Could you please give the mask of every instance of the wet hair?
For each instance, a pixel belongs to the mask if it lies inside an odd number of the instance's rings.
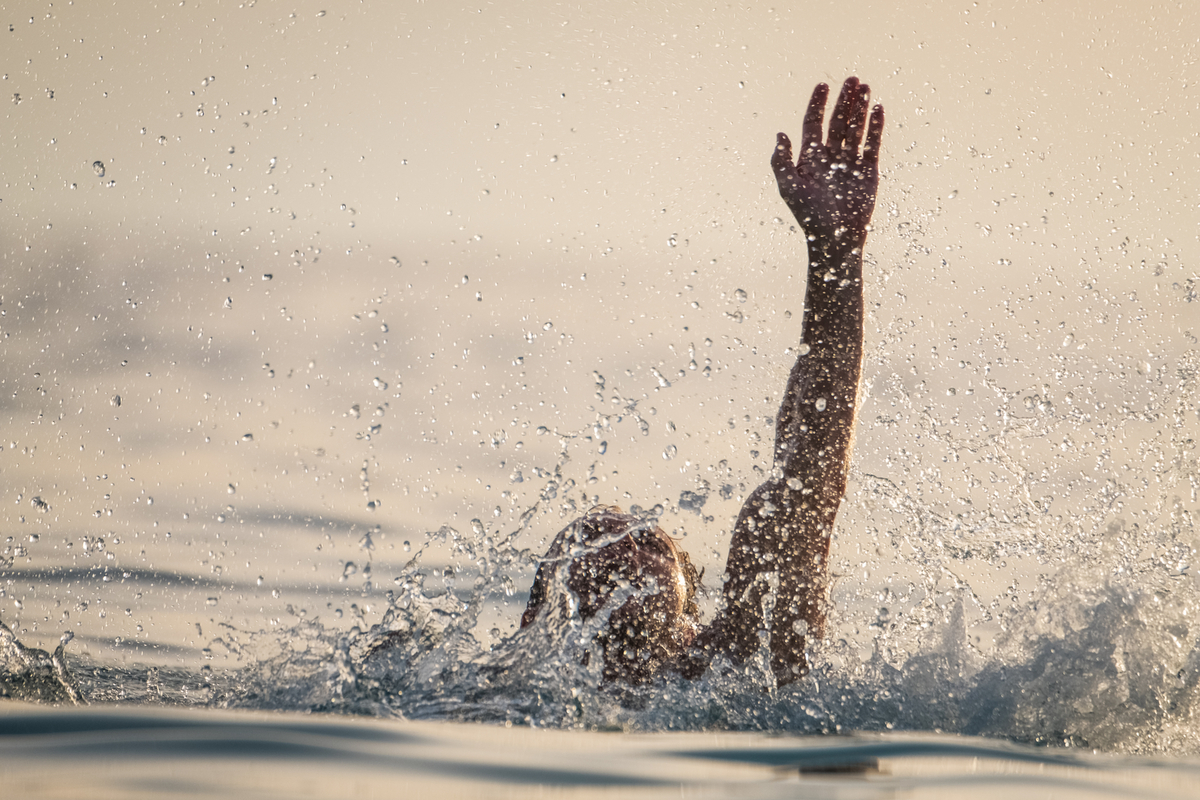
[[[666,533],[649,521],[612,506],[596,506],[557,535],[539,566],[521,622],[522,629],[530,625],[544,612],[570,616],[574,607],[583,622],[608,609],[608,625],[595,637],[604,654],[603,680],[639,684],[647,681],[687,653],[699,629],[699,611],[696,601],[698,576],[687,555]],[[626,598],[619,607],[609,608],[622,597]]]

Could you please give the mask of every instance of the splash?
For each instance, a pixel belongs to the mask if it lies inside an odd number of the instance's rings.
[[[542,553],[528,534],[577,509],[565,503],[580,474],[567,449],[585,438],[567,436],[554,468],[527,470],[544,482],[531,505],[509,527],[473,520],[466,532],[446,525],[430,534],[399,573],[380,621],[349,627],[309,620],[281,629],[248,632],[226,624],[209,644],[241,661],[236,669],[121,668],[74,659],[65,640],[52,655],[23,646],[7,628],[0,630],[4,693],[11,697],[56,703],[86,700],[116,703],[289,710],[593,730],[742,730],[816,734],[867,731],[929,730],[1127,753],[1200,754],[1193,718],[1200,712],[1200,584],[1193,569],[1198,543],[1192,513],[1200,473],[1194,440],[1200,357],[1190,354],[1147,395],[1099,423],[1038,397],[1009,394],[998,425],[975,434],[953,434],[926,415],[922,434],[963,460],[976,459],[971,472],[1012,476],[1011,501],[952,513],[921,495],[937,481],[899,462],[890,477],[855,472],[844,515],[857,537],[841,543],[829,638],[810,647],[811,672],[802,682],[779,689],[762,657],[738,666],[718,661],[697,682],[666,676],[644,686],[604,685],[595,639],[608,617],[551,616],[506,638],[482,630],[496,596],[513,594]],[[1159,427],[1153,436],[1139,434],[1138,455],[1122,479],[1096,479],[1087,492],[1063,478],[1067,507],[1051,497],[1021,449],[1088,435],[1108,447],[1148,420]],[[673,509],[655,506],[646,515],[701,514],[728,497],[724,486],[713,492],[688,490]],[[619,416],[599,420],[587,442],[616,440],[621,424],[643,430],[647,420],[631,402]],[[1031,586],[988,584],[1007,561]],[[433,550],[450,553],[451,565],[425,563]],[[848,556],[856,547],[874,552],[859,564]]]

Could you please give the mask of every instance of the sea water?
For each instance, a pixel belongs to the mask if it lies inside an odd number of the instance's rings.
[[[0,710],[0,783],[7,796],[151,797],[156,796],[389,796],[400,790],[471,796],[521,796],[534,789],[553,795],[812,797],[1001,797],[1019,790],[1046,797],[1193,797],[1200,789],[1199,736],[1194,721],[1200,701],[1200,653],[1192,626],[1198,595],[1190,575],[1176,565],[1096,576],[1083,561],[1048,578],[1029,604],[996,612],[998,632],[990,649],[979,646],[972,591],[947,592],[920,621],[845,608],[840,625],[860,624],[875,632],[871,652],[836,637],[811,648],[812,671],[795,685],[776,687],[763,658],[738,666],[718,661],[698,682],[666,677],[641,687],[603,685],[597,656],[581,663],[601,620],[568,620],[487,641],[479,622],[512,603],[503,590],[528,554],[508,540],[444,530],[429,540],[446,539],[463,563],[477,564],[469,590],[414,556],[385,595],[386,611],[377,623],[361,627],[307,620],[267,630],[224,628],[209,646],[237,652],[228,666],[113,663],[75,656],[68,636],[54,653],[29,648],[5,628],[2,688],[11,701]],[[885,485],[868,485],[876,503],[887,500]]]
[[[0,783],[7,797],[151,798],[156,797],[288,798],[297,797],[634,797],[857,798],[1010,798],[1016,791],[1029,798],[1195,798],[1200,765],[1173,760],[1102,756],[965,737],[905,734],[804,737],[722,732],[682,733],[601,733],[304,715],[111,707],[74,711],[19,705],[0,708]]]
[[[853,797],[999,795],[1019,787],[1055,796],[1194,796],[1199,791],[1200,589],[1192,565],[1198,543],[1188,508],[1198,475],[1193,438],[1198,370],[1193,356],[1144,397],[1146,410],[1129,412],[1126,428],[1152,421],[1158,432],[1138,449],[1165,455],[1128,461],[1127,484],[1043,501],[1037,476],[1027,470],[1014,484],[1028,499],[948,516],[928,500],[900,480],[855,467],[835,543],[830,636],[810,647],[811,672],[793,685],[777,687],[761,655],[740,666],[719,661],[697,682],[667,676],[641,687],[603,684],[598,653],[583,659],[604,619],[565,619],[519,631],[516,626],[545,537],[572,516],[572,477],[595,471],[568,457],[595,445],[567,436],[557,468],[538,471],[537,501],[507,521],[439,527],[412,546],[385,549],[386,530],[323,532],[324,547],[351,542],[359,561],[342,558],[336,583],[279,589],[134,566],[94,541],[71,562],[37,567],[33,555],[55,556],[36,541],[4,573],[19,613],[85,596],[107,613],[206,602],[212,617],[194,626],[198,649],[173,648],[152,639],[85,636],[30,647],[24,642],[50,620],[0,630],[0,691],[9,698],[0,723],[0,784],[16,796],[210,794],[343,796],[348,786],[368,797],[411,785],[463,794],[590,793]],[[1026,416],[1014,416],[995,431],[947,441],[947,451],[977,460],[970,474],[1085,428],[1118,443],[1122,432],[1032,402]],[[723,508],[715,491],[681,495],[673,506],[634,510],[660,521]],[[240,623],[221,600],[242,608],[276,599],[290,615]],[[325,523],[275,520],[275,540],[299,539]],[[618,432],[643,421],[628,413],[596,424]],[[891,425],[860,420],[862,448]]]
[[[350,786],[368,797],[411,785],[466,794],[521,794],[533,786],[561,793],[808,795],[838,797],[1009,793],[1019,787],[1055,796],[1196,796],[1200,747],[1200,588],[1195,571],[1196,413],[1200,361],[1186,353],[1116,411],[1066,398],[1058,409],[1041,397],[1012,398],[999,405],[998,421],[960,431],[933,418],[902,436],[889,416],[861,419],[857,457],[834,544],[829,637],[810,646],[811,672],[793,685],[777,687],[761,655],[740,666],[719,661],[697,682],[667,676],[638,688],[602,683],[599,654],[583,658],[604,619],[564,619],[519,631],[516,626],[544,542],[591,498],[588,480],[613,452],[596,441],[652,442],[664,428],[631,411],[597,416],[588,436],[558,434],[558,459],[527,473],[529,504],[487,522],[447,523],[411,543],[377,525],[363,528],[301,513],[255,517],[228,506],[214,530],[158,542],[209,564],[233,538],[274,543],[248,569],[301,556],[300,541],[337,566],[335,581],[289,584],[151,567],[116,540],[39,538],[9,547],[4,575],[10,625],[0,632],[0,690],[9,699],[0,711],[0,781],[6,796],[211,794],[344,795]],[[729,518],[757,472],[720,484],[726,467],[716,464],[712,481],[640,512],[682,535]],[[908,463],[895,441],[928,441],[967,475],[957,514],[932,497],[949,479]],[[1122,481],[1097,481],[1076,463],[1087,448],[1110,455],[1122,449]],[[169,645],[175,610],[199,605],[208,616],[187,623],[191,647]],[[877,409],[908,390],[881,375],[870,389]],[[98,635],[93,616],[128,626],[129,638]],[[1046,458],[1057,470],[1032,470],[1039,448],[1067,454]],[[719,579],[709,574],[703,603],[710,614]],[[46,641],[56,627],[83,633]]]

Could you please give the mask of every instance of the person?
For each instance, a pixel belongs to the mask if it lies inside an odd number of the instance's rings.
[[[807,673],[806,643],[824,636],[831,536],[846,484],[857,410],[862,357],[864,312],[862,277],[863,249],[875,203],[884,112],[879,104],[868,113],[870,88],[852,76],[844,82],[823,140],[828,85],[818,83],[811,96],[795,161],[789,137],[779,132],[771,163],[782,198],[806,234],[809,262],[799,355],[789,376],[777,419],[772,477],[750,494],[736,519],[728,555],[720,610],[709,626],[701,626],[696,601],[698,578],[685,552],[655,524],[611,506],[598,506],[560,531],[539,565],[520,627],[527,628],[548,614],[576,615],[585,622],[607,612],[607,623],[594,638],[603,654],[602,681],[641,684],[669,670],[696,679],[718,654],[742,664],[765,643],[777,685],[789,684]]]

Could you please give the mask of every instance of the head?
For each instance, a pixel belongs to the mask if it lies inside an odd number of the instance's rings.
[[[597,506],[565,528],[553,541],[538,570],[520,626],[529,626],[543,610],[568,612],[573,604],[584,621],[608,612],[608,624],[596,638],[604,652],[604,679],[640,683],[651,678],[664,664],[684,654],[699,629],[699,614],[696,602],[697,576],[686,553],[660,528],[615,506]]]

